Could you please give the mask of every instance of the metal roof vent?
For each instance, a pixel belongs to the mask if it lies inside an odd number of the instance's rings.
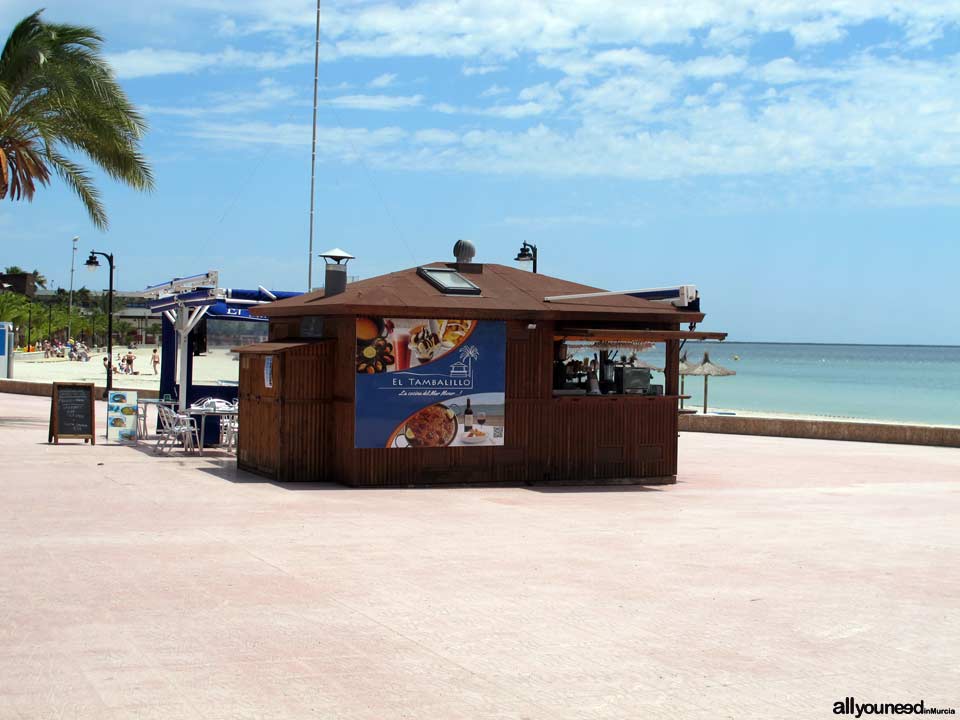
[[[347,281],[347,263],[355,257],[339,248],[334,248],[318,255],[324,259],[325,264],[324,297],[330,297],[341,293],[346,289]]]
[[[454,246],[453,251],[457,264],[468,264],[472,263],[476,252],[475,246],[470,240],[459,239]]]

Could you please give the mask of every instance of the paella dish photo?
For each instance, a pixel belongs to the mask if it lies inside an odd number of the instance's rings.
[[[409,447],[446,447],[456,438],[458,426],[457,416],[454,410],[438,403],[420,409],[410,417],[395,431],[391,440],[390,446]]]

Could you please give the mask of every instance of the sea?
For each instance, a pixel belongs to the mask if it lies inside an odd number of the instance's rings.
[[[708,408],[943,425],[960,426],[960,346],[921,346],[743,343],[738,342],[706,343],[687,342],[683,348],[689,362],[700,363],[704,352],[709,352],[711,361],[737,372],[735,376],[709,378]],[[702,408],[703,403],[703,377],[686,376],[684,393],[692,396],[686,406]],[[640,356],[653,365],[655,350]]]

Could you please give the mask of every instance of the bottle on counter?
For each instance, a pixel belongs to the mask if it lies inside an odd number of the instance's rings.
[[[471,406],[471,399],[467,399],[466,409],[464,413],[463,424],[464,431],[468,432],[472,430],[474,422],[474,413]]]

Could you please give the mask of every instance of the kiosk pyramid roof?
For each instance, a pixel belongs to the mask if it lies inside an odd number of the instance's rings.
[[[480,295],[458,295],[446,294],[418,275],[416,267],[350,283],[342,293],[327,298],[322,290],[260,306],[250,312],[271,317],[309,315],[352,315],[365,314],[399,317],[434,317],[439,312],[453,312],[465,318],[511,318],[588,320],[592,319],[646,321],[670,323],[701,322],[703,314],[678,308],[667,303],[655,302],[625,295],[545,301],[544,297],[604,291],[602,289],[498,264],[459,264],[437,262],[425,266],[455,269],[481,289]]]

